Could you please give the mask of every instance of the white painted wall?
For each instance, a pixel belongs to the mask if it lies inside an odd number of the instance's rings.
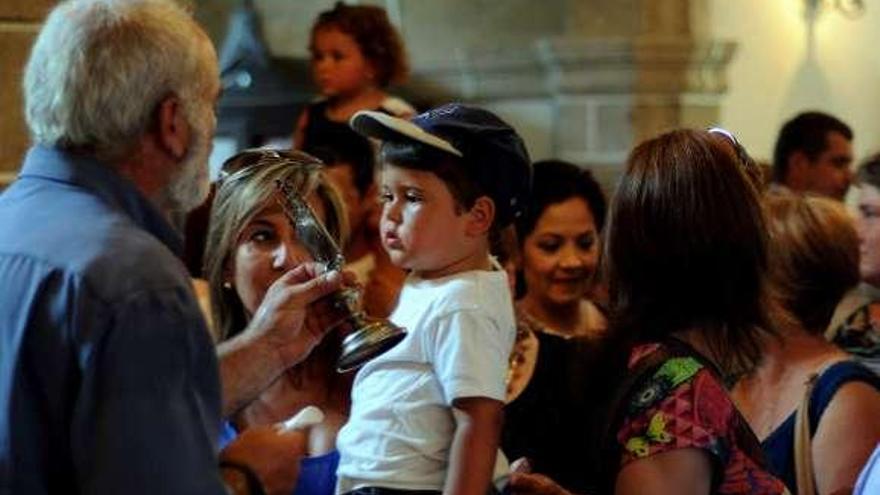
[[[756,158],[770,160],[778,128],[793,115],[807,109],[817,109],[834,114],[849,124],[855,132],[854,145],[858,161],[873,152],[880,151],[880,1],[866,0],[866,13],[857,19],[849,19],[834,11],[824,11],[815,22],[813,40],[811,44],[802,0],[710,0],[711,35],[716,38],[733,40],[739,43],[738,51],[728,70],[729,93],[722,100],[721,124],[733,131]]]

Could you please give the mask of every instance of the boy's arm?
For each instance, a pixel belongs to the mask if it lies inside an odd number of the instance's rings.
[[[501,401],[480,397],[454,399],[452,411],[457,424],[450,452],[449,465],[443,495],[486,495],[492,479],[503,419],[503,405]]]

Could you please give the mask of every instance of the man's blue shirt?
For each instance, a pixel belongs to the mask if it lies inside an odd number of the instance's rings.
[[[219,435],[221,410],[219,377],[215,352],[185,269],[175,254],[180,248],[180,239],[156,208],[128,181],[100,161],[37,146],[29,152],[17,181],[0,196],[0,493],[121,493],[168,494],[225,493],[218,473],[215,442]]]

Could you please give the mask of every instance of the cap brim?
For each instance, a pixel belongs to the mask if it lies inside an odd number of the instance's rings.
[[[371,111],[359,111],[351,117],[349,124],[351,128],[363,135],[385,141],[391,141],[414,140],[460,157],[464,155],[457,149],[449,142],[435,135],[429,133],[410,121],[391,116],[383,112]]]

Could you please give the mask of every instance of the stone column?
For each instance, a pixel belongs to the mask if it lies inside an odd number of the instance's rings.
[[[3,116],[0,120],[0,190],[13,179],[29,143],[29,139],[23,115],[23,103],[21,89],[23,69],[30,51],[30,47],[40,27],[41,21],[55,2],[50,0],[4,0],[0,5],[0,89],[0,106],[3,110]]]
[[[670,128],[682,126],[702,127],[717,122],[720,99],[726,89],[725,70],[735,51],[735,44],[711,38],[707,0],[543,0],[537,3],[532,0],[362,0],[385,6],[399,24],[411,57],[413,72],[409,85],[392,90],[420,106],[455,100],[474,103],[493,110],[521,131],[535,159],[557,157],[592,167],[605,185],[612,185],[629,150],[638,141]],[[332,5],[332,0],[302,0],[286,3],[279,0],[255,0],[264,20],[270,48],[276,54],[304,57],[308,28],[316,13]],[[210,12],[218,5],[230,5],[238,0],[218,0],[198,3],[206,19],[218,19]]]
[[[461,100],[475,102],[498,111],[522,132],[536,158],[556,157],[591,167],[610,190],[629,151],[635,143],[674,127],[704,127],[718,122],[719,101],[726,89],[725,70],[735,51],[735,44],[710,38],[707,0],[557,0],[549,4],[558,9],[560,23],[528,21],[534,35],[528,40],[516,36],[525,29],[504,28],[503,32],[472,30],[457,26],[456,33],[463,31],[461,44],[417,65],[409,90],[427,101]],[[466,26],[471,16],[458,16]],[[403,11],[413,17],[419,10]],[[536,34],[536,24],[544,30]],[[481,35],[490,41],[479,42]]]
[[[704,126],[717,121],[719,98],[726,88],[724,68],[731,58],[736,47],[733,43],[708,40],[667,39],[595,40],[578,38],[545,39],[540,44],[551,93],[557,101],[559,116],[556,150],[570,159],[605,162],[618,160],[632,143],[674,127],[687,126]],[[588,126],[599,126],[594,131]]]
[[[639,141],[675,127],[704,127],[718,122],[720,98],[726,90],[725,70],[735,51],[736,43],[714,40],[708,36],[708,16],[706,0],[628,0],[609,10],[607,16],[616,26],[598,25],[586,10],[601,2],[572,2],[569,6],[573,20],[565,36],[545,38],[538,43],[556,109],[556,123],[554,133],[554,152],[561,158],[590,166],[607,186],[613,183],[628,152]],[[629,18],[619,9],[629,8]]]

